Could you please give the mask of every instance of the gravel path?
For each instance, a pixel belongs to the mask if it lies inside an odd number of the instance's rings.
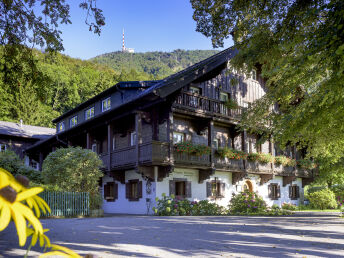
[[[99,257],[124,257],[128,256],[147,257],[220,257],[321,257],[337,257],[344,256],[344,219],[333,216],[301,217],[170,217],[135,216],[111,216],[113,217],[77,219],[50,219],[42,220],[44,227],[52,230],[47,234],[53,242],[71,248],[81,254],[91,253]],[[24,256],[25,252],[24,248],[19,249],[14,224],[0,234],[0,257]],[[35,257],[40,249],[35,249],[29,253]]]

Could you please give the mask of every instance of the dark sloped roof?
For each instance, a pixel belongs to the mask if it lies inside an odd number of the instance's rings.
[[[11,122],[0,121],[0,134],[3,135],[13,136],[27,138],[32,138],[42,140],[54,135],[56,130],[51,128],[37,126],[25,125],[21,125],[17,123]]]
[[[53,120],[54,123],[70,115],[75,112],[84,108],[88,106],[94,102],[120,89],[126,90],[126,89],[147,88],[148,88],[155,84],[160,82],[160,80],[152,80],[150,81],[130,81],[120,82],[113,86],[100,93],[97,95],[78,105],[74,108],[70,110],[58,117]]]

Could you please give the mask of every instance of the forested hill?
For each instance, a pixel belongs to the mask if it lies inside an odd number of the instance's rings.
[[[2,66],[6,61],[0,58],[0,120],[18,122],[22,119],[25,124],[44,126],[53,126],[52,121],[53,119],[106,89],[121,81],[147,80],[160,79],[215,54],[218,51],[189,51],[177,50],[170,53],[160,52],[138,53],[133,54],[117,52],[102,55],[89,61],[85,61],[60,54],[45,54],[35,49],[32,56],[33,61],[36,65],[34,70],[27,64],[19,54],[16,61],[24,68],[19,72],[8,65]],[[2,56],[2,50],[0,46],[0,56]]]
[[[144,72],[152,76],[156,79],[161,79],[176,72],[188,67],[189,66],[209,57],[219,52],[218,50],[181,50],[179,49],[172,52],[161,52],[129,53],[120,52],[120,51],[103,54],[89,60],[91,61],[106,65],[117,71],[133,69],[140,73]]]

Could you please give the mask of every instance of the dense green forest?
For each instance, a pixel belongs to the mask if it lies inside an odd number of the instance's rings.
[[[172,52],[157,52],[135,53],[113,52],[104,54],[91,59],[91,61],[106,65],[117,71],[123,69],[127,70],[134,69],[139,72],[143,72],[152,75],[155,79],[160,79],[183,69],[208,57],[217,53],[217,50],[181,50],[179,49]]]
[[[21,119],[27,124],[45,126],[53,126],[51,120],[120,81],[160,79],[214,54],[217,51],[187,51],[177,50],[171,53],[157,52],[131,54],[118,52],[103,55],[95,58],[90,61],[85,61],[69,57],[58,53],[54,54],[45,54],[35,49],[29,61],[35,63],[35,70],[25,62],[16,62],[25,67],[11,66],[11,62],[0,59],[0,120],[17,122]],[[22,58],[19,52],[17,59]]]

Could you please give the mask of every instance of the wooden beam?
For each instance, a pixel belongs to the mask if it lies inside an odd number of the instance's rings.
[[[44,159],[43,154],[42,152],[39,152],[39,170],[42,171],[43,157]]]
[[[173,150],[174,147],[173,142],[173,115],[172,111],[170,111],[168,112],[167,127],[167,141],[169,142],[169,146],[168,153],[170,163],[172,164],[174,163]]]
[[[210,120],[208,124],[208,145],[211,149],[210,160],[211,167],[214,168],[215,166],[215,159],[214,161],[215,155],[215,148],[213,147],[214,135],[214,121],[212,120]]]
[[[107,129],[108,129],[107,132],[107,151],[109,156],[108,159],[108,170],[111,170],[111,158],[112,144],[113,132],[113,128],[112,124],[108,124]]]
[[[232,173],[232,185],[235,185],[236,184],[247,176],[247,173],[245,172],[236,172]]]
[[[139,147],[141,143],[142,145],[142,121],[141,112],[136,112],[135,117],[135,127],[136,137],[135,150],[136,164],[136,168],[140,167],[139,166],[140,156]]]
[[[88,131],[86,134],[86,147],[87,149],[91,149],[91,141],[90,134]]]

